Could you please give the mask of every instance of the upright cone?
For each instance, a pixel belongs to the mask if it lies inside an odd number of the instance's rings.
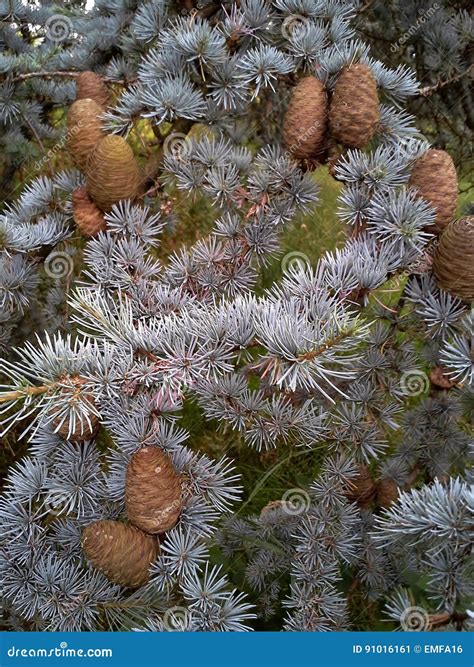
[[[67,149],[78,169],[84,172],[86,168],[89,158],[97,143],[104,135],[99,117],[102,112],[101,107],[91,99],[82,99],[73,103],[69,110],[67,121]]]
[[[139,450],[132,455],[127,469],[125,493],[126,509],[129,520],[143,531],[154,534],[162,533],[171,529],[176,523],[183,508],[180,478],[176,472],[169,456],[157,447],[146,447]]]
[[[469,302],[474,300],[474,216],[469,216],[450,223],[441,235],[435,253],[433,264],[433,270],[438,286],[461,299]]]
[[[318,159],[324,154],[327,130],[327,95],[322,83],[315,76],[309,76],[304,78],[298,83],[293,92],[285,118],[283,134],[285,144],[294,157],[301,159]]]
[[[103,213],[94,203],[90,198],[85,187],[80,187],[75,190],[72,195],[74,221],[83,235],[87,237],[92,237],[96,235],[101,231],[106,230],[106,225]]]
[[[104,111],[108,106],[110,101],[107,87],[101,76],[98,75],[91,71],[86,71],[81,73],[76,82],[76,100],[88,98],[94,100]]]
[[[432,231],[439,233],[453,220],[457,206],[458,190],[458,184],[456,170],[451,157],[445,150],[430,149],[415,162],[409,181],[409,185],[417,190],[420,196],[424,198],[436,211],[436,216]]]
[[[134,588],[144,585],[149,580],[149,568],[159,554],[159,543],[157,539],[144,533],[135,527],[111,520],[99,520],[87,526],[82,533],[82,548],[93,566],[102,571],[111,582],[130,588]]]
[[[123,199],[135,199],[138,193],[141,182],[140,171],[132,150],[126,141],[121,136],[109,135],[99,141],[91,155],[87,165],[87,189],[93,201],[104,211],[110,211],[113,205]]]
[[[369,67],[360,63],[345,66],[339,75],[334,89],[329,112],[329,118],[332,137],[339,143],[352,148],[361,148],[371,140],[378,126],[380,119],[379,101],[375,79]]]

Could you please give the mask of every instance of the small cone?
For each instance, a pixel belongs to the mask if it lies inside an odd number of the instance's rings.
[[[145,584],[149,578],[149,568],[159,554],[159,543],[157,539],[144,533],[135,527],[111,520],[99,520],[87,526],[82,533],[82,547],[86,556],[93,566],[102,571],[111,582],[130,588],[136,588]]]
[[[74,220],[77,226],[85,237],[92,237],[96,235],[101,231],[106,230],[106,224],[103,213],[92,201],[88,195],[86,187],[80,187],[73,192],[72,196]]]
[[[357,502],[359,505],[366,506],[371,502],[376,492],[376,486],[371,476],[369,469],[364,465],[358,465],[359,473],[348,481],[345,496],[352,502]]]
[[[96,145],[94,150],[90,156],[87,167],[87,189],[91,198],[99,208],[105,211],[110,211],[113,205],[124,199],[133,199],[137,197],[142,180],[138,166],[132,150],[126,141],[121,136],[109,135],[101,139]]]
[[[389,478],[384,478],[379,481],[377,485],[377,498],[378,502],[381,507],[387,507],[397,500],[398,496],[398,486],[395,481]]]
[[[442,367],[436,366],[431,370],[430,375],[430,380],[433,385],[441,389],[450,389],[456,385],[456,382],[454,381],[446,375]]]
[[[76,419],[75,423],[67,418],[63,420],[61,414],[52,419],[52,424],[55,432],[63,438],[75,442],[79,442],[93,438],[96,434],[100,426],[98,416],[91,411],[95,409],[95,402],[94,398],[91,394],[87,394],[81,389],[86,380],[78,376],[68,377],[66,384],[70,385],[61,389],[61,393],[69,396],[71,405],[74,404],[82,403],[85,409],[89,409],[88,415],[90,419],[81,421]],[[54,414],[54,403],[52,410]]]
[[[101,76],[98,75],[91,71],[86,71],[81,73],[76,82],[76,100],[84,99],[88,98],[94,100],[101,108],[103,110],[107,109],[110,101],[107,87]]]
[[[78,169],[84,172],[91,154],[97,143],[104,135],[99,117],[103,110],[92,99],[83,99],[73,103],[69,110],[67,122],[67,149]]]
[[[322,83],[315,76],[309,76],[302,79],[297,85],[294,90],[286,113],[283,130],[283,136],[285,144],[294,157],[301,159],[317,159],[324,153],[327,133],[327,95]]]
[[[125,498],[127,515],[131,523],[146,532],[154,534],[163,533],[171,529],[177,522],[183,506],[180,478],[176,472],[169,456],[157,447],[146,447],[139,450],[132,455],[128,467],[126,477]]]
[[[474,216],[469,216],[450,223],[440,236],[438,245],[436,249],[433,264],[433,270],[438,286],[465,301],[474,301]]]
[[[440,233],[452,221],[457,207],[458,189],[458,184],[456,170],[451,157],[446,151],[430,149],[416,161],[409,180],[409,186],[415,188],[421,197],[427,201],[436,211],[436,216],[433,228],[433,232]]]
[[[332,136],[336,142],[352,148],[361,148],[371,140],[378,126],[380,119],[379,101],[376,82],[370,68],[362,64],[353,64],[343,68],[337,80],[334,90],[330,107],[329,118]]]

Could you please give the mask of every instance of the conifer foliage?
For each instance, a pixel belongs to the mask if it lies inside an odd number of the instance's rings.
[[[360,4],[335,0],[247,0],[198,4],[155,0],[98,0],[89,12],[80,3],[0,2],[0,117],[5,145],[13,146],[24,121],[37,140],[49,136],[59,107],[68,116],[57,139],[72,168],[40,172],[0,214],[0,342],[3,352],[0,410],[4,438],[29,441],[29,450],[9,471],[0,501],[0,591],[5,627],[37,630],[245,631],[255,629],[318,631],[394,627],[409,629],[469,629],[474,581],[472,567],[472,415],[474,378],[472,292],[473,217],[456,220],[456,173],[448,154],[431,148],[402,107],[420,88],[411,69],[375,60],[353,26]],[[346,230],[346,242],[311,266],[291,265],[275,283],[263,290],[260,274],[279,255],[282,232],[300,215],[313,211],[321,197],[313,173],[328,164],[341,185],[337,213]],[[226,454],[228,438],[265,460],[278,451],[305,460],[316,475],[310,484],[284,489],[273,499],[254,505],[273,470],[248,490],[243,465]],[[172,192],[192,203],[203,197],[213,214],[211,232],[163,257],[160,237],[173,226]],[[188,406],[216,430],[212,453],[199,450]],[[137,137],[147,144],[145,161]]]

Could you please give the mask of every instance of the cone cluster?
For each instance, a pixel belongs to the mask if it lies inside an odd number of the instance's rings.
[[[415,162],[408,185],[417,190],[418,194],[430,204],[436,210],[436,216],[432,231],[438,234],[442,232],[453,219],[457,207],[458,189],[458,184],[456,170],[451,157],[445,150],[430,149]]]
[[[131,456],[126,474],[125,493],[126,510],[129,522],[125,524],[118,521],[99,521],[89,525],[83,532],[82,545],[87,558],[112,581],[131,588],[141,586],[148,581],[150,566],[159,554],[159,542],[158,537],[175,526],[183,509],[184,497],[181,486],[182,480],[176,471],[169,456],[159,448],[150,446],[140,449]]]
[[[438,286],[455,296],[467,302],[474,300],[474,216],[467,216],[449,224],[440,236],[433,262],[433,271]]]
[[[314,76],[308,76],[299,81],[293,92],[284,121],[283,136],[286,146],[295,158],[324,163],[329,158],[334,172],[335,163],[343,153],[335,144],[341,144],[347,148],[362,148],[372,139],[380,120],[380,107],[376,82],[371,70],[365,65],[358,63],[345,66],[340,72],[330,99],[322,82]]]
[[[75,190],[72,195],[73,211],[74,221],[84,236],[91,237],[106,229],[106,225],[103,212],[99,209],[89,197],[86,187],[80,187]]]
[[[89,419],[81,421],[76,419],[75,422],[68,418],[63,420],[60,414],[52,419],[52,425],[56,433],[65,439],[75,442],[79,442],[93,438],[96,434],[99,427],[99,419],[93,412],[89,412]],[[73,392],[68,388],[64,387],[60,393],[70,395],[71,405],[74,401],[83,403],[87,409],[95,409],[95,401],[93,395],[85,393],[81,388],[85,381],[85,379],[79,376],[68,378],[73,388]],[[52,410],[54,414],[55,409],[53,404]]]
[[[99,116],[102,112],[101,108],[93,99],[82,99],[73,103],[68,113],[67,126],[67,149],[72,158],[74,163],[79,170],[85,171],[90,156],[95,146],[99,140],[105,136]]]
[[[87,526],[82,533],[82,547],[85,554],[94,567],[102,571],[109,580],[117,584],[130,588],[134,588],[144,585],[149,579],[149,568],[159,554],[159,544],[157,539],[143,532],[132,525],[127,525],[117,521],[109,520],[99,520]]]
[[[86,167],[87,189],[90,196],[97,206],[104,211],[110,211],[113,205],[123,199],[135,199],[139,191],[141,180],[139,168],[132,150],[124,138],[114,135],[107,135],[99,140],[91,154]]]
[[[86,99],[86,98],[94,100],[103,112],[108,106],[110,101],[107,87],[102,78],[102,77],[91,71],[85,71],[80,74],[76,82],[76,100]]]

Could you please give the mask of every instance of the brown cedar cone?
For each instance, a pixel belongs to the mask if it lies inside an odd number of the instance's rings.
[[[67,121],[67,149],[75,164],[81,171],[85,171],[89,157],[97,143],[104,135],[99,117],[103,110],[92,99],[82,99],[73,103],[69,110]]]
[[[443,389],[450,389],[456,385],[456,382],[451,379],[450,377],[445,374],[443,368],[438,365],[431,370],[430,375],[430,380],[432,384],[436,387]]]
[[[398,496],[398,486],[394,480],[389,478],[380,479],[377,485],[377,499],[380,506],[385,507],[390,506],[393,502],[397,500]]]
[[[180,479],[168,455],[158,447],[151,446],[142,448],[133,454],[128,465],[126,477],[125,495],[126,509],[129,520],[143,531],[154,534],[163,533],[171,529],[177,522],[183,507]]]
[[[71,420],[67,418],[63,420],[61,413],[51,421],[55,432],[63,438],[75,442],[79,442],[90,439],[95,436],[100,426],[98,417],[92,412],[88,412],[89,421],[85,420],[81,421],[76,419],[75,423],[71,423]],[[91,394],[87,394],[81,389],[86,380],[77,375],[63,378],[62,383],[61,394],[70,396],[70,405],[82,403],[85,409],[95,409],[95,399]],[[55,409],[53,403],[52,412],[54,413]]]
[[[89,196],[85,186],[75,189],[72,195],[74,221],[84,236],[89,237],[94,237],[97,233],[106,229],[106,225],[103,213],[92,201]]]
[[[358,465],[359,473],[348,481],[345,494],[348,499],[352,502],[357,502],[359,505],[366,506],[370,503],[376,491],[376,486],[371,476],[369,469],[364,465]]]
[[[379,123],[380,118],[379,101],[376,82],[370,68],[362,64],[353,64],[343,68],[338,78],[334,89],[329,112],[329,119],[332,136],[336,142],[352,148],[361,148],[369,142],[373,136]]]
[[[107,109],[110,101],[107,87],[101,76],[98,75],[91,71],[86,71],[81,73],[76,82],[76,100],[84,99],[88,98],[94,100],[103,110]]]
[[[474,216],[467,217],[451,222],[441,234],[435,253],[433,264],[433,270],[438,286],[463,300],[468,301],[474,300]]]
[[[316,159],[324,153],[326,140],[327,126],[327,95],[322,83],[315,76],[308,76],[299,81],[294,90],[286,113],[283,130],[283,136],[285,144],[293,156],[299,159]]]
[[[136,588],[145,584],[149,578],[149,568],[159,554],[159,542],[155,537],[145,534],[136,527],[111,520],[99,520],[85,527],[82,533],[82,548],[93,566],[102,571],[111,582],[130,588]]]
[[[126,141],[121,136],[109,135],[101,139],[96,145],[89,159],[86,170],[87,176],[87,189],[93,201],[104,211],[110,211],[113,205],[123,199],[136,199],[142,179],[140,173],[139,168],[132,150]]]
[[[436,217],[432,228],[433,232],[440,233],[452,221],[457,207],[458,189],[458,184],[456,170],[451,157],[446,151],[430,149],[415,162],[409,181],[409,185],[417,190],[420,196],[426,200],[436,211]]]

